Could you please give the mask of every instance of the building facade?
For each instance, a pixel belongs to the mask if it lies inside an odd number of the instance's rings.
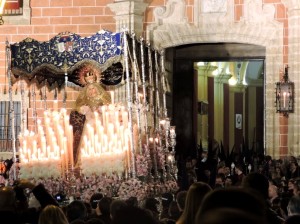
[[[118,32],[126,30],[142,37],[157,49],[164,50],[184,45],[204,43],[235,43],[256,45],[265,49],[264,117],[265,119],[264,132],[265,149],[266,153],[276,158],[288,155],[300,155],[300,108],[297,88],[300,83],[300,64],[298,58],[300,51],[300,2],[296,0],[168,0],[164,1],[158,0],[149,1],[139,0],[124,1],[100,0],[23,0],[23,14],[16,16],[3,16],[4,25],[0,26],[0,75],[1,99],[7,98],[8,81],[7,74],[6,42],[11,43],[18,42],[28,37],[41,41],[47,41],[59,33],[66,31],[84,36],[89,36],[102,29]],[[281,79],[283,67],[289,65],[289,77],[295,84],[295,95],[294,112],[287,117],[275,111],[275,83]],[[77,95],[77,90],[69,88],[66,108],[71,110]],[[29,128],[33,124],[32,98],[29,97],[27,115]],[[37,117],[42,116],[44,108],[38,100],[36,104]],[[172,77],[172,61],[166,60],[166,68]],[[54,97],[50,91],[47,98],[50,107]],[[19,89],[16,84],[13,89]]]

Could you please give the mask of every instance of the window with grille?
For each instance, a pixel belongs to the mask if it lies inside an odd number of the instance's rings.
[[[0,101],[0,152],[12,152],[13,150],[13,134],[12,127],[14,127],[15,140],[16,148],[17,149],[19,145],[18,136],[21,130],[21,101],[13,101],[14,119],[14,125],[12,125],[12,114],[10,111],[10,101]]]

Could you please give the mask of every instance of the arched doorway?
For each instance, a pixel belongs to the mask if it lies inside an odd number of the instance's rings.
[[[219,43],[217,44],[203,44],[187,45],[168,49],[167,54],[167,60],[173,60],[173,102],[172,106],[173,118],[173,122],[176,126],[177,134],[177,152],[184,157],[196,155],[196,151],[197,145],[201,142],[205,148],[209,139],[214,139],[221,144],[229,152],[234,149],[238,151],[243,149],[243,147],[250,147],[262,153],[264,149],[264,141],[265,137],[264,132],[265,111],[264,86],[264,70],[265,48],[260,46],[234,43]],[[239,81],[238,85],[230,86],[228,82],[231,76],[236,76],[238,71],[242,73],[244,79]],[[220,69],[217,65],[222,66],[225,62],[232,67],[225,71],[219,71],[226,74],[222,76],[214,76],[213,71]],[[237,124],[237,118],[242,118],[242,122]],[[196,65],[197,62],[203,62],[201,66]],[[257,80],[251,80],[255,75]],[[243,83],[248,79],[249,84]],[[236,70],[241,66],[239,71]]]
[[[153,44],[156,49],[168,49],[166,57],[167,71],[173,80],[172,76],[176,74],[172,65],[177,66],[185,67],[180,73],[192,74],[193,66],[194,61],[185,59],[177,54],[176,62],[173,57],[176,48],[185,48],[185,53],[190,54],[190,57],[196,57],[197,49],[197,44],[218,43],[222,43],[226,44],[235,43],[239,43],[250,46],[243,52],[251,52],[251,45],[261,46],[265,51],[264,75],[265,91],[264,114],[266,114],[264,124],[264,138],[266,154],[270,155],[274,158],[278,158],[281,156],[280,147],[280,130],[279,115],[274,108],[275,97],[274,90],[274,83],[278,81],[283,64],[283,23],[276,21],[274,12],[275,4],[267,4],[270,11],[256,10],[256,7],[263,7],[262,1],[258,1],[259,5],[251,5],[251,1],[243,5],[243,10],[244,14],[237,17],[235,9],[235,2],[231,0],[227,1],[227,6],[219,9],[215,12],[215,8],[203,9],[201,7],[202,1],[195,1],[194,6],[193,23],[188,21],[186,16],[186,5],[184,1],[178,0],[168,0],[166,6],[157,7],[154,11],[155,24],[150,24],[147,28],[147,39]],[[211,52],[211,48],[207,48],[209,55],[217,56]],[[188,142],[190,143],[184,148],[190,148],[190,144],[197,144]],[[171,114],[176,108],[169,110]],[[181,77],[183,82],[186,79]]]

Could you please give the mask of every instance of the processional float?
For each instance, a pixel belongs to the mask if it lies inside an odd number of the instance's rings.
[[[164,52],[155,50],[141,38],[137,40],[134,34],[130,34],[126,32],[114,33],[102,30],[92,36],[84,38],[72,33],[61,33],[47,42],[41,42],[28,38],[18,43],[12,44],[7,43],[6,53],[8,65],[7,72],[9,83],[9,93],[10,105],[13,105],[13,85],[19,82],[22,98],[22,133],[13,133],[13,153],[15,162],[19,157],[19,170],[14,168],[14,179],[21,178],[29,178],[36,182],[40,181],[47,185],[51,185],[52,193],[63,190],[70,195],[79,191],[83,194],[89,195],[100,188],[103,193],[113,196],[124,197],[137,196],[141,198],[167,191],[177,190],[177,171],[175,157],[176,134],[168,116],[166,102],[166,95],[168,88],[168,81],[164,66]],[[102,76],[96,78],[96,83],[106,86],[111,99],[110,103],[103,104],[93,110],[88,109],[88,113],[72,111],[69,115],[67,108],[68,90],[70,88],[80,91],[85,88],[82,80],[90,70]],[[25,97],[30,96],[31,107],[33,112],[33,127],[27,128]],[[12,131],[14,129],[14,108],[10,107]],[[36,102],[43,105],[44,110],[42,115],[37,112]],[[62,95],[62,108],[58,108],[58,94]],[[52,108],[49,107],[49,94],[53,94]],[[41,100],[35,99],[38,90]],[[26,92],[25,84],[27,84],[30,94]]]

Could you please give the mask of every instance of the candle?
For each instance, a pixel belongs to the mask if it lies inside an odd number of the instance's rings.
[[[74,162],[73,149],[73,127],[72,125],[68,125],[67,138],[67,144],[66,153],[67,153],[69,158],[68,159],[69,163],[70,161],[71,169],[73,169]]]
[[[111,104],[114,104],[114,91],[110,91],[111,99]]]
[[[68,169],[69,160],[68,155],[67,142],[67,138],[65,137],[63,137],[63,149],[62,151],[64,152],[64,156],[63,154],[65,161],[64,159],[66,172],[68,171]],[[63,162],[63,159],[62,160]]]
[[[54,111],[58,111],[58,101],[56,100],[54,100],[53,105],[53,109]]]
[[[166,120],[162,119],[164,120],[161,120],[159,121],[160,127],[163,131],[165,128]]]
[[[127,127],[128,123],[128,113],[129,112],[125,111],[123,113],[122,111],[122,116],[123,126],[126,127]]]
[[[285,110],[286,104],[286,92],[283,92],[283,106]]]

